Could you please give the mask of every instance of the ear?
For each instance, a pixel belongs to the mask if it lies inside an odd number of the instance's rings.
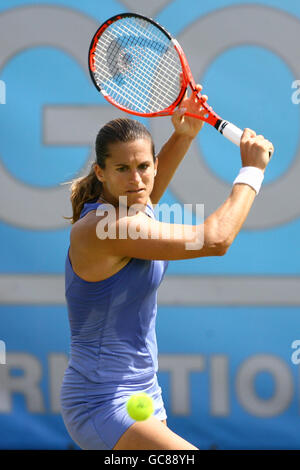
[[[95,173],[98,180],[102,183],[105,181],[104,172],[103,174],[103,169],[96,163],[95,162],[94,169]]]
[[[154,165],[154,177],[155,177],[157,173],[158,161],[158,160],[157,157]]]

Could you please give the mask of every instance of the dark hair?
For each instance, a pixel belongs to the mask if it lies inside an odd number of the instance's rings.
[[[96,155],[96,161],[100,167],[104,169],[106,159],[109,155],[109,144],[120,142],[130,142],[142,138],[148,138],[152,144],[152,155],[155,162],[155,152],[153,140],[151,135],[145,126],[136,120],[121,118],[110,121],[103,128],[101,128],[97,136],[95,145]]]
[[[92,165],[88,176],[77,178],[71,181],[71,188],[70,186],[71,195],[70,199],[72,204],[73,216],[66,219],[70,219],[73,225],[79,218],[83,207],[86,202],[96,199],[101,195],[102,189],[102,183],[98,180],[94,170],[95,162],[102,168],[105,169],[106,158],[109,157],[109,145],[118,142],[130,142],[137,139],[146,138],[150,140],[152,148],[153,161],[155,162],[155,150],[153,140],[151,135],[145,126],[136,120],[124,118],[120,118],[111,121],[101,128],[97,135],[95,144],[96,160]]]

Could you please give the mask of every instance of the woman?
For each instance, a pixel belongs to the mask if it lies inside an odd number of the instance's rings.
[[[177,167],[204,123],[200,120],[184,117],[184,111],[205,112],[197,102],[186,96],[172,119],[175,131],[156,159],[151,135],[139,122],[129,119],[113,120],[100,130],[96,140],[96,161],[87,177],[75,180],[71,188],[73,212],[70,245],[66,261],[66,294],[71,332],[71,351],[69,364],[64,376],[61,393],[62,416],[72,439],[83,449],[144,449],[193,450],[198,449],[167,427],[166,415],[156,374],[158,368],[155,330],[156,294],[167,267],[168,260],[224,255],[244,223],[263,178],[264,171],[269,161],[268,151],[273,148],[271,143],[247,128],[244,132],[241,143],[242,172],[235,181],[232,191],[226,201],[200,226],[185,226],[185,230],[179,231],[177,226],[155,220],[152,204],[158,203]],[[143,391],[152,396],[155,410],[154,415],[145,421],[135,422],[126,413],[126,403],[131,394]],[[114,207],[115,218],[107,219],[107,207]],[[204,243],[199,244],[199,236],[204,228]],[[196,249],[186,249],[190,242]],[[140,237],[131,236],[134,230]],[[132,206],[139,208],[130,213]]]

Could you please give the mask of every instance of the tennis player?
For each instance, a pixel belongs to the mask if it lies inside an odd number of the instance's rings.
[[[65,288],[71,334],[71,351],[61,390],[61,407],[63,420],[71,437],[81,449],[118,450],[140,449],[149,450],[198,450],[195,446],[173,432],[167,425],[167,418],[157,377],[158,368],[155,323],[157,308],[157,290],[167,269],[168,261],[208,256],[221,256],[225,254],[243,225],[262,182],[265,169],[269,162],[269,150],[274,148],[270,142],[249,129],[244,130],[241,142],[242,169],[234,182],[230,195],[221,206],[200,225],[183,226],[187,229],[178,233],[178,225],[160,222],[154,218],[153,205],[158,203],[191,143],[203,126],[203,121],[184,116],[184,110],[203,112],[200,104],[186,96],[180,107],[172,117],[174,132],[156,158],[151,136],[143,124],[131,119],[119,119],[111,121],[100,130],[96,139],[96,160],[87,176],[74,180],[70,190],[73,212],[69,251],[66,258]],[[126,404],[129,397],[136,392],[146,392],[152,397],[155,409],[153,416],[144,421],[135,421],[127,415]],[[101,236],[98,224],[106,218],[106,232],[117,234],[114,236]],[[114,207],[116,217],[108,219],[105,210],[99,215],[99,208]],[[131,213],[120,206],[120,200],[125,201],[127,210],[139,203],[140,210]],[[132,237],[132,227],[138,227],[139,237]],[[198,238],[204,228],[204,241],[201,245]],[[187,248],[191,242],[199,248],[191,250]],[[165,229],[169,229],[167,238]]]

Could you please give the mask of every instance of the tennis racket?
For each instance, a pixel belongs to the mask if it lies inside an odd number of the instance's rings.
[[[196,88],[196,84],[184,53],[179,43],[160,25],[153,20],[138,14],[128,13],[123,13],[109,19],[99,27],[92,40],[89,51],[89,68],[92,79],[97,89],[102,93],[106,100],[123,111],[137,116],[150,117],[172,115],[184,96],[188,85],[207,113],[201,115],[185,112],[185,115],[201,119],[211,125],[225,137],[235,144],[239,146],[243,131],[234,125],[218,116],[208,104],[204,102],[201,94]]]

